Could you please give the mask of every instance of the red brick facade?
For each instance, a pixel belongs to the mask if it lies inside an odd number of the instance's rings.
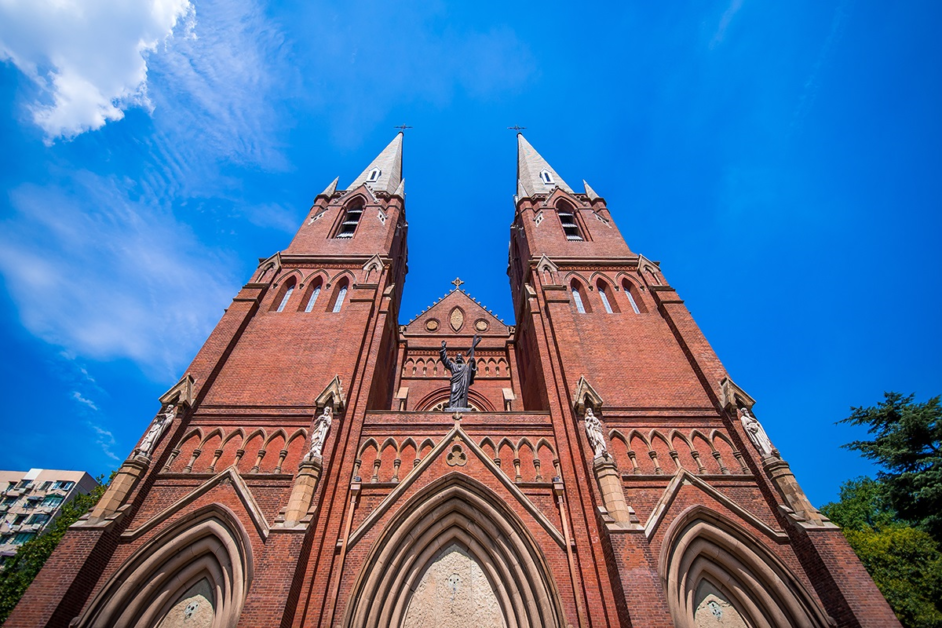
[[[234,300],[179,384],[162,398],[161,415],[172,418],[149,451],[143,441],[124,465],[101,505],[68,533],[10,618],[6,626],[156,626],[195,581],[211,582],[218,626],[249,627],[367,626],[401,625],[412,592],[438,547],[457,542],[483,566],[509,626],[696,626],[706,612],[739,614],[749,626],[898,626],[892,613],[838,530],[811,508],[776,451],[764,452],[750,440],[739,417],[754,401],[734,384],[658,265],[629,250],[604,202],[590,188],[575,194],[547,164],[537,181],[524,170],[545,164],[523,138],[509,270],[516,325],[506,325],[458,287],[404,326],[398,323],[407,256],[400,135],[346,192],[332,185],[319,196],[288,249],[264,261]],[[475,333],[477,374],[468,400],[473,411],[456,416],[447,411],[449,376],[438,356],[444,340],[450,354],[468,349]],[[329,406],[334,416],[319,459],[308,456],[314,422]],[[597,458],[584,428],[588,413],[600,419],[606,452]],[[705,581],[727,605],[707,607]]]

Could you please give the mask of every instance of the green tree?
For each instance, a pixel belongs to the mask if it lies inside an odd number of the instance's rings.
[[[938,395],[922,404],[913,402],[914,395],[905,396],[894,392],[887,392],[883,403],[870,407],[852,407],[852,415],[840,422],[868,426],[868,432],[875,438],[855,441],[844,446],[860,453],[884,468],[877,474],[887,502],[902,520],[910,522],[929,533],[937,541],[942,542],[942,453],[939,448],[942,437],[942,409]]]
[[[14,557],[8,559],[0,573],[0,624],[3,624],[42,567],[71,525],[97,503],[107,486],[103,481],[103,476],[99,476],[99,485],[89,495],[80,495],[62,507],[60,513],[47,532],[28,541],[22,545]]]

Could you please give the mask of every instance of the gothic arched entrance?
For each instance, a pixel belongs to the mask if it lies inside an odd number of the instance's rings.
[[[559,597],[542,553],[521,521],[492,491],[464,475],[452,474],[437,481],[409,500],[398,512],[374,546],[362,568],[346,613],[344,625],[351,628],[407,627],[425,625],[425,618],[435,616],[435,625],[502,625],[507,628],[560,627],[565,625]]]

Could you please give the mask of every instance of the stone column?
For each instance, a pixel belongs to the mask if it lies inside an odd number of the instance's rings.
[[[284,515],[284,527],[292,527],[298,524],[306,515],[312,503],[322,469],[322,458],[317,457],[305,460],[301,462]]]
[[[120,468],[104,494],[93,509],[89,516],[91,522],[103,520],[114,515],[123,504],[149,466],[151,459],[141,456],[135,456],[127,459]]]
[[[623,485],[614,461],[610,455],[606,454],[595,459],[593,467],[602,495],[606,510],[617,523],[630,523],[632,512],[628,505],[624,493]]]

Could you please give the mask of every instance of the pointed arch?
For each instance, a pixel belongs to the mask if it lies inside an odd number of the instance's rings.
[[[254,565],[251,541],[245,529],[231,510],[220,504],[213,504],[190,513],[162,532],[132,555],[108,581],[80,617],[76,625],[81,628],[101,628],[113,626],[156,626],[183,594],[205,579],[213,595],[213,628],[226,628],[237,624],[245,598],[253,577]]]
[[[205,448],[206,443],[213,437],[217,435],[220,437],[220,442],[224,441],[225,435],[224,431],[220,428],[216,427],[207,434],[202,440],[199,445],[200,450],[201,449]]]
[[[349,628],[375,628],[400,625],[405,617],[415,588],[441,548],[456,543],[480,565],[498,599],[507,628],[518,628],[542,626],[549,628],[566,626],[558,592],[546,560],[526,526],[504,502],[487,487],[461,473],[452,473],[435,481],[411,498],[392,519],[374,545],[355,583],[350,603],[346,610],[343,625]]]
[[[345,303],[348,299],[348,294],[353,280],[345,276],[341,276],[333,281],[333,290],[327,307],[327,311],[333,313],[337,313],[341,311]],[[341,275],[348,272],[344,271]]]
[[[621,274],[619,277],[625,297],[628,300],[630,308],[635,314],[647,313],[647,308],[641,294],[640,286],[631,278],[626,274]]]
[[[480,443],[479,445],[492,459],[497,457],[497,449],[490,437],[485,437]]]
[[[695,628],[699,592],[705,583],[721,593],[749,625],[782,628],[801,626],[824,628],[829,625],[827,616],[783,562],[760,543],[741,526],[702,506],[695,505],[680,514],[666,533],[659,561],[659,570],[675,624],[679,628]]]
[[[245,439],[245,433],[243,428],[239,427],[228,434],[222,442],[222,446],[224,447],[236,437],[241,435],[243,443]]]
[[[321,298],[327,282],[326,273],[316,272],[306,278],[301,285],[304,289],[302,296],[299,300],[297,309],[301,312],[309,313],[314,311],[317,303]]]

